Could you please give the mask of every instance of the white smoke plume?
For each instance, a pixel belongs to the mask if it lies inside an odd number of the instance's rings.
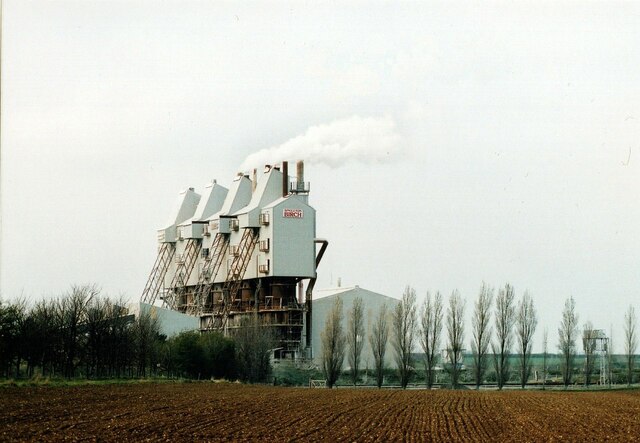
[[[332,167],[337,167],[349,161],[355,161],[365,163],[380,163],[389,161],[394,159],[401,148],[403,138],[397,133],[395,121],[389,116],[375,118],[371,117],[363,118],[356,115],[348,118],[337,120],[327,124],[318,125],[309,127],[304,133],[293,138],[280,145],[258,151],[248,156],[241,166],[241,170],[248,170],[255,167],[278,163],[284,160],[302,160],[310,164],[322,164]]]

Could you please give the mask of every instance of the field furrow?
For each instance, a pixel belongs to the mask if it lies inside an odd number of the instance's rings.
[[[549,440],[577,441],[592,440],[633,441],[640,435],[640,391],[563,392],[559,391],[483,391],[336,389],[281,388],[207,383],[137,384],[111,386],[4,388],[0,389],[0,441],[35,441],[94,440],[99,436],[100,441],[326,441],[407,442],[430,441],[526,441]]]

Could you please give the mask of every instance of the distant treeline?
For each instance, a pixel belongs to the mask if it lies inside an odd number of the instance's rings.
[[[122,300],[114,300],[101,296],[95,286],[73,286],[67,293],[55,299],[41,300],[30,306],[25,300],[0,303],[0,378],[18,378],[34,376],[95,379],[164,376],[168,377],[241,379],[253,382],[265,381],[270,374],[268,351],[273,343],[262,333],[264,340],[255,340],[260,334],[239,334],[230,339],[217,333],[186,332],[169,339],[160,333],[158,321],[146,312],[136,316],[129,314]],[[257,325],[247,324],[248,330]]]
[[[544,329],[541,354],[535,356],[532,352],[534,334],[538,325],[538,316],[532,295],[526,290],[518,299],[512,285],[508,283],[497,289],[483,282],[477,297],[471,307],[471,328],[465,325],[467,301],[455,289],[446,301],[440,292],[428,293],[422,304],[418,306],[415,288],[406,286],[401,299],[389,308],[382,304],[367,331],[365,324],[365,299],[354,297],[345,319],[342,298],[335,297],[321,334],[321,364],[327,387],[333,387],[343,374],[344,360],[348,363],[351,382],[354,386],[361,382],[362,350],[369,344],[373,358],[373,375],[379,388],[389,379],[385,365],[387,347],[392,352],[399,384],[403,389],[420,377],[428,388],[445,382],[453,389],[473,381],[476,389],[485,384],[495,384],[500,390],[507,384],[517,382],[523,390],[533,377],[535,382],[556,383],[559,379],[566,388],[579,380],[587,387],[594,382],[611,384],[616,379],[634,383],[636,351],[638,346],[637,319],[634,306],[630,305],[624,316],[624,363],[620,365],[612,355],[610,337],[587,320],[581,327],[574,297],[566,298],[557,332],[557,353],[550,349],[548,329]],[[418,373],[417,366],[424,366],[424,372]],[[415,354],[418,347],[424,352]]]

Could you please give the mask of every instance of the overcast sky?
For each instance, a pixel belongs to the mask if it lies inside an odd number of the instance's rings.
[[[621,323],[626,307],[640,297],[640,4],[635,2],[355,3],[340,4],[183,2],[32,2],[4,0],[2,15],[2,228],[0,289],[2,298],[56,296],[75,283],[96,283],[109,295],[138,299],[156,257],[156,229],[165,225],[179,191],[190,186],[200,190],[212,177],[228,187],[237,171],[260,162],[305,159],[311,188],[310,202],[317,210],[317,235],[331,241],[319,271],[318,287],[357,285],[398,298],[408,283],[423,297],[427,290],[461,291],[469,314],[483,280],[497,287],[512,282],[519,298],[526,288],[533,296],[540,315],[540,331],[547,326],[553,349],[564,299],[575,297],[581,324],[590,319],[597,328],[614,329],[621,352]]]

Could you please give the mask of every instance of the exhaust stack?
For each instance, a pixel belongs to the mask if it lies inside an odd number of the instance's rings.
[[[304,162],[301,160],[297,162],[297,182],[296,189],[299,193],[304,191]]]
[[[257,187],[257,170],[255,167],[252,171],[252,179],[251,177],[252,183],[252,194],[254,193]]]
[[[282,175],[283,173],[282,182],[282,195],[283,197],[287,197],[289,193],[289,189],[288,182],[289,181],[288,174],[288,162],[283,160],[282,165]]]

